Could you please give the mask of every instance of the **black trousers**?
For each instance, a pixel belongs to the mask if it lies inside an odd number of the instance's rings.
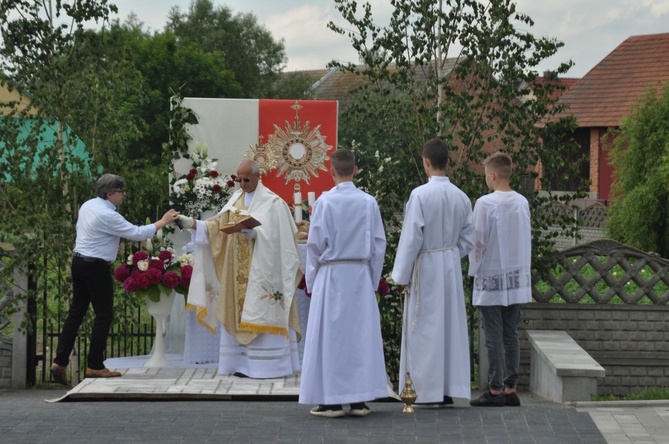
[[[97,370],[105,368],[103,362],[109,330],[113,319],[113,282],[110,264],[103,261],[75,256],[72,262],[73,298],[60,337],[54,362],[63,366],[67,366],[69,362],[69,357],[73,349],[80,326],[88,310],[89,305],[92,305],[95,316],[90,342],[87,364],[89,368]]]

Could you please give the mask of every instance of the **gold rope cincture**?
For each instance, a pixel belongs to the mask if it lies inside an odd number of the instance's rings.
[[[437,252],[453,250],[458,246],[453,245],[442,248],[423,250],[419,252],[414,267],[412,276],[413,290],[416,300],[414,318],[411,331],[414,333],[419,314],[420,302],[420,291],[419,287],[420,277],[420,272],[422,257],[426,254]]]

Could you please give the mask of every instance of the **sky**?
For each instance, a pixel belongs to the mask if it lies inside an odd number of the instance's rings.
[[[546,60],[536,68],[538,72],[554,69],[562,62],[572,60],[575,64],[565,76],[570,77],[582,77],[606,56],[630,36],[669,32],[669,0],[516,0],[517,10],[530,16],[534,22],[534,27],[524,29],[536,36],[549,37],[562,41],[564,45],[554,57]],[[331,20],[342,25],[346,24],[335,7],[333,0],[213,0],[215,5],[226,5],[236,13],[252,12],[257,18],[258,23],[266,27],[276,39],[283,39],[288,59],[286,71],[324,68],[331,59],[357,63],[358,57],[348,38],[337,34],[327,28],[326,24]],[[118,17],[123,22],[132,11],[145,26],[155,31],[161,31],[166,23],[169,10],[177,5],[183,13],[188,10],[191,0],[109,0],[119,8]],[[380,25],[387,23],[391,11],[390,0],[369,0],[376,23]],[[360,5],[365,0],[357,0]]]

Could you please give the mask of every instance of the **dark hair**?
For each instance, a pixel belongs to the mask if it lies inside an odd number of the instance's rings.
[[[433,168],[440,171],[445,170],[448,163],[448,146],[444,141],[438,138],[432,138],[423,145],[422,154],[421,152],[422,157],[429,160]]]
[[[339,148],[332,153],[331,158],[331,164],[338,176],[347,177],[353,175],[355,167],[355,156],[349,149]]]
[[[496,152],[489,156],[482,162],[483,166],[488,168],[496,172],[501,178],[505,179],[509,179],[512,173],[512,161],[511,156],[503,152]]]
[[[119,190],[125,190],[125,183],[124,179],[120,176],[112,174],[105,174],[99,178],[95,186],[95,192],[96,196],[106,200],[108,196],[108,193],[112,193]]]

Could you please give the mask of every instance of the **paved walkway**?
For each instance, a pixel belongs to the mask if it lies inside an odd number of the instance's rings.
[[[124,369],[122,378],[85,380],[68,392],[58,388],[45,390],[0,391],[0,443],[23,443],[209,443],[388,443],[392,442],[445,443],[669,443],[669,404],[634,404],[614,408],[607,404],[582,403],[574,407],[552,403],[528,393],[521,393],[522,407],[471,408],[465,400],[456,399],[456,408],[439,409],[417,408],[414,414],[402,413],[402,403],[391,400],[369,404],[374,413],[366,418],[349,417],[332,419],[317,418],[308,414],[310,407],[296,403],[298,377],[259,381],[242,378],[218,376],[214,369]]]

